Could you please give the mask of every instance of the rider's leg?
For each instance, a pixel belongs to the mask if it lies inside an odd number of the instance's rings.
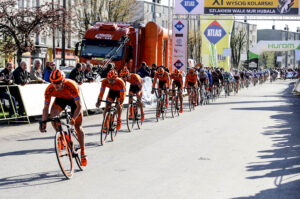
[[[50,117],[52,118],[59,115],[60,114],[62,110],[58,105],[54,104],[53,105],[51,108],[50,113]],[[60,131],[59,130],[58,126],[56,122],[51,122],[52,125],[56,132]]]
[[[166,107],[168,107],[168,100],[169,102],[168,96],[168,92],[166,88],[166,83],[164,86],[164,91],[166,96],[165,103]]]

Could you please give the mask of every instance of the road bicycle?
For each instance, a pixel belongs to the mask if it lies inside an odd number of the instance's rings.
[[[115,141],[114,140],[118,132],[117,127],[117,115],[118,117],[116,105],[117,106],[119,103],[120,102],[112,102],[105,100],[100,100],[103,102],[108,103],[109,107],[105,111],[103,119],[102,126],[100,134],[100,145],[104,145],[104,144],[109,136],[110,134],[111,141]]]
[[[129,95],[129,99],[131,99],[131,101],[128,106],[127,111],[126,117],[127,127],[129,132],[132,132],[133,130],[134,125],[137,124],[138,129],[140,129],[142,125],[141,114],[141,110],[140,106],[139,101],[135,95]]]
[[[231,84],[230,86],[231,82],[229,80],[225,80],[225,84],[224,82],[225,86],[224,84],[225,97],[230,96],[231,88]]]
[[[209,103],[209,99],[208,92],[206,90],[205,85],[206,84],[202,83],[201,82],[199,91],[200,95],[200,103],[201,105],[205,105]]]
[[[166,117],[167,111],[167,108],[165,104],[166,100],[170,100],[168,99],[166,99],[166,95],[164,91],[165,90],[163,90],[159,88],[155,88],[155,94],[157,98],[156,116],[157,123],[158,122],[160,117],[162,117],[163,121]],[[161,93],[160,97],[157,92],[157,91]],[[167,91],[168,93],[168,90]]]
[[[191,111],[194,110],[197,102],[197,97],[194,86],[189,87],[191,88],[187,88],[185,89],[190,90],[188,97],[189,106],[189,110]]]
[[[171,112],[173,119],[176,115],[179,116],[180,112],[180,104],[179,106],[180,101],[179,96],[179,92],[178,88],[176,89],[170,90],[172,91],[171,104]]]
[[[54,142],[56,155],[58,162],[60,168],[65,177],[68,179],[72,178],[72,177],[74,173],[74,169],[73,158],[74,158],[76,162],[78,167],[81,171],[85,169],[85,167],[81,166],[81,150],[77,135],[75,132],[73,125],[70,125],[71,117],[67,110],[65,108],[64,113],[66,117],[66,123],[62,121],[62,117],[61,116],[57,116],[52,118],[49,118],[45,121],[40,121],[40,127],[45,123],[50,122],[54,122],[56,123],[58,127],[58,131],[56,132]],[[65,127],[67,128],[62,128]]]

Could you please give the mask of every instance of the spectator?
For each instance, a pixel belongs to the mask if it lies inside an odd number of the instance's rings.
[[[19,64],[21,65],[16,69],[15,69],[13,73],[14,81],[16,84],[20,85],[24,85],[29,83],[29,76],[27,70],[26,72],[27,66],[27,65],[25,61],[23,61]]]
[[[84,72],[85,81],[88,82],[93,82],[94,80],[94,78],[91,64],[87,64],[86,68]]]
[[[72,73],[70,73],[68,78],[74,80],[76,82],[80,85],[83,83],[84,77],[83,70],[82,72],[83,67],[81,63],[77,63],[75,68],[70,72]]]
[[[107,73],[111,70],[115,68],[115,67],[114,63],[110,63],[106,66],[108,67],[103,68],[101,74],[101,78],[107,78]]]
[[[5,88],[0,88],[0,98],[1,100],[4,99],[8,100],[9,104],[9,117],[12,118],[14,114],[16,116],[15,114],[17,110],[15,98],[11,95],[10,94]],[[0,81],[3,81],[5,85],[9,85],[13,83],[13,81],[12,76],[13,78],[12,71],[12,63],[7,63],[5,68],[0,74]]]
[[[34,61],[34,65],[31,70],[30,74],[30,78],[31,80],[35,80],[40,83],[43,83],[44,81],[42,77],[41,68],[41,60],[37,59],[35,60]]]
[[[146,63],[147,62],[142,62],[141,67],[138,71],[138,73],[142,79],[143,78],[149,76],[150,76],[150,72],[151,72],[149,68]]]
[[[152,67],[150,73],[150,77],[153,78],[154,78],[154,76],[157,70],[157,68],[156,64],[152,64]]]
[[[49,78],[51,73],[52,73],[52,71],[56,68],[54,62],[48,62],[47,61],[46,66],[44,70],[44,80],[47,82],[51,83]]]
[[[12,71],[13,67],[12,63],[7,63],[5,69],[2,70],[0,74],[0,81],[2,81],[7,85],[9,85],[13,83],[13,75]]]

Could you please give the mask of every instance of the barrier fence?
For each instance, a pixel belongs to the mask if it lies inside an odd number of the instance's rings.
[[[0,91],[2,95],[5,91],[5,98],[1,95],[0,109],[0,120],[22,122],[20,119],[25,119],[25,123],[26,122],[30,123],[29,117],[36,116],[41,116],[44,105],[44,93],[46,89],[49,84],[29,84],[24,86],[16,85],[6,85],[0,86]],[[79,86],[83,111],[88,115],[88,110],[93,110],[97,109],[95,105],[97,101],[101,86],[101,82],[94,82],[90,83],[84,83]],[[150,105],[156,102],[156,96],[153,94],[151,94],[152,86],[152,79],[148,77],[143,79],[144,84],[143,89],[143,97],[142,101],[147,105]],[[7,110],[12,106],[13,110],[12,117],[9,117]],[[126,96],[128,96],[130,84],[127,81],[126,86]],[[18,109],[23,107],[23,109],[25,114],[23,115],[18,114]],[[104,100],[108,94],[109,89],[106,89],[103,98]],[[125,97],[124,105],[128,103],[128,97]],[[102,103],[100,108],[104,108],[106,103]],[[55,101],[51,98],[51,105]],[[16,102],[14,103],[14,97]],[[16,106],[12,105],[16,104]]]

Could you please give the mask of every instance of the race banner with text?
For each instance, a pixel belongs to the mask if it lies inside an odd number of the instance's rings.
[[[257,15],[298,15],[300,11],[299,5],[300,0],[204,0],[204,14],[228,14],[232,15],[236,14]]]
[[[183,71],[186,71],[187,65],[187,29],[188,25],[187,24],[187,20],[173,20],[172,42],[172,49],[173,53],[172,60],[172,71],[176,68]]]

